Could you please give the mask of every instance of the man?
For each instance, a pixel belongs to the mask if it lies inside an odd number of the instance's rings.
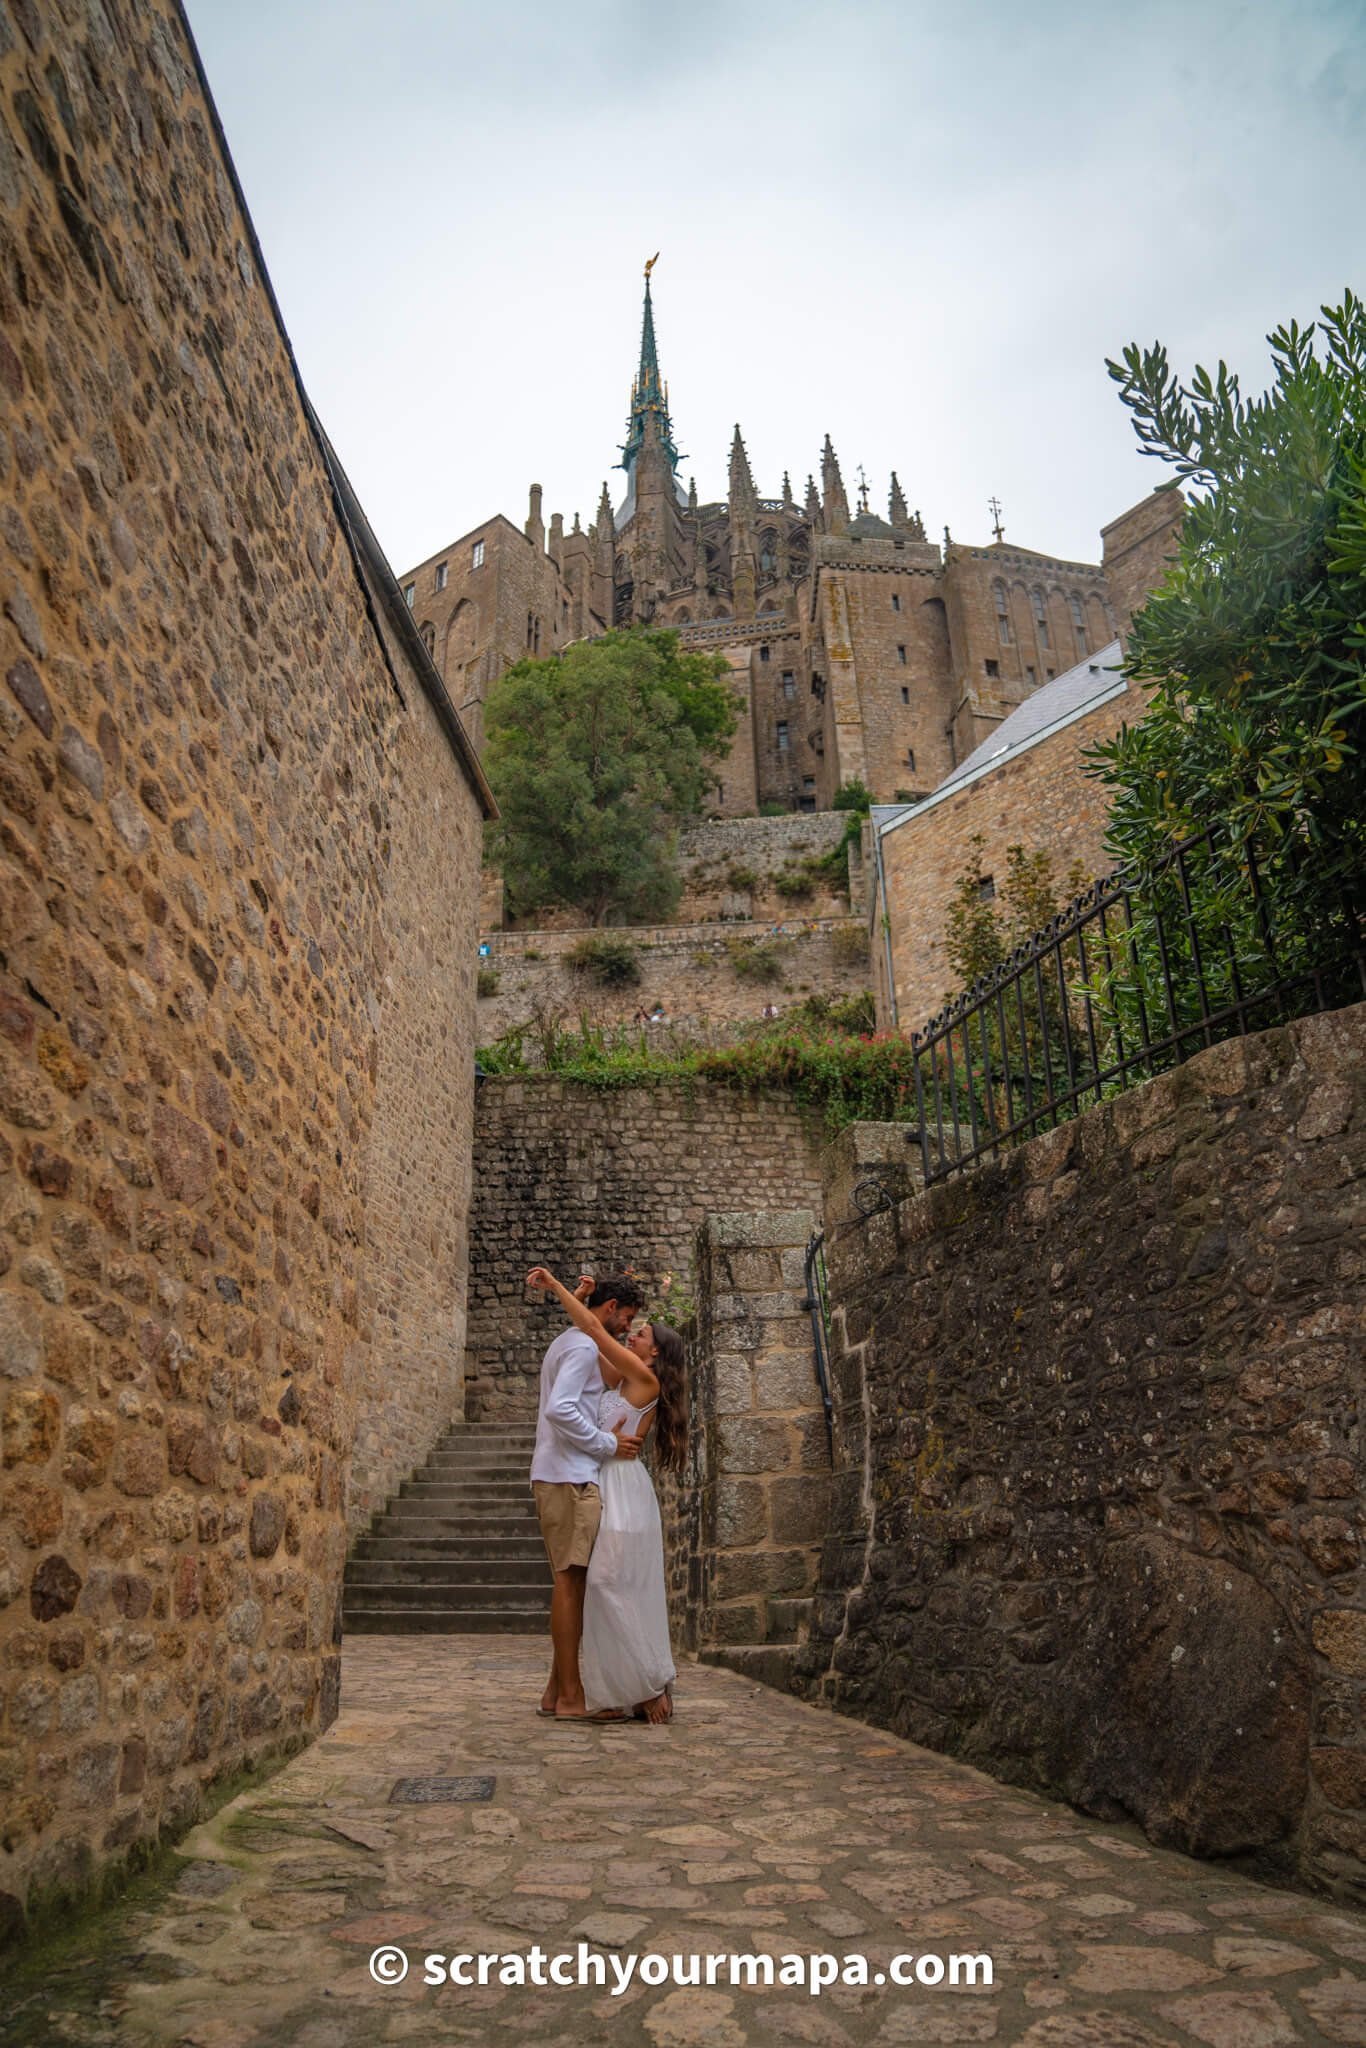
[[[624,1435],[624,1423],[609,1432],[597,1424],[598,1400],[604,1388],[595,1343],[572,1326],[550,1343],[542,1362],[536,1438],[530,1477],[543,1539],[554,1577],[551,1609],[552,1665],[540,1712],[560,1720],[587,1719],[579,1662],[587,1569],[601,1514],[598,1474],[601,1464],[611,1457],[635,1458],[639,1454],[641,1437]],[[621,1274],[595,1283],[586,1301],[612,1336],[623,1337],[645,1301],[635,1280]]]

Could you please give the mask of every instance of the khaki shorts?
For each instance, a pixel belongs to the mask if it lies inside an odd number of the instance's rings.
[[[602,1510],[599,1486],[596,1482],[583,1483],[534,1481],[533,1490],[541,1531],[552,1570],[559,1572],[575,1566],[587,1567],[598,1530]]]

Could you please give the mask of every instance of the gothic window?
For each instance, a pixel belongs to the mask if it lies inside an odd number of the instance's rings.
[[[783,672],[781,677],[782,693],[785,699],[792,699],[795,694],[795,680],[793,672]]]
[[[429,621],[423,623],[419,630],[422,641],[429,655],[435,656],[435,628],[433,623]]]
[[[438,593],[446,588],[448,580],[448,562],[441,562],[437,567],[435,573],[435,586]]]
[[[906,755],[906,765],[914,772],[916,764],[914,749],[908,747]]]
[[[777,721],[776,736],[778,751],[783,752],[787,751],[789,746],[789,727],[787,721]]]
[[[479,570],[485,563],[485,542],[481,539],[473,544],[471,567]]]
[[[759,568],[761,574],[771,575],[777,572],[777,535],[771,530],[766,530],[760,537]]]
[[[1041,588],[1035,587],[1031,594],[1031,601],[1040,643],[1045,649],[1050,646],[1049,631],[1044,596]]]
[[[1009,645],[1011,639],[1008,600],[1004,584],[998,580],[993,587],[993,591],[998,624],[998,632],[1001,645]]]
[[[768,644],[761,644],[759,648],[759,659],[761,663],[768,663],[770,656],[770,650]]]
[[[898,644],[897,651],[898,660],[901,665],[906,665],[907,659],[906,646]]]
[[[405,602],[410,609],[413,607],[415,595],[415,582],[410,582],[403,586],[403,595]]]
[[[1083,655],[1089,651],[1082,602],[1079,595],[1073,594],[1068,601],[1076,640],[1079,653]]]

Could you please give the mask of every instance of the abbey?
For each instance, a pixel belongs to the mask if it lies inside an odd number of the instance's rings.
[[[536,484],[524,529],[498,514],[400,578],[421,633],[476,745],[482,742],[484,701],[490,684],[519,658],[550,655],[574,640],[635,623],[677,628],[686,644],[722,653],[745,705],[735,743],[718,777],[715,814],[741,817],[773,803],[794,811],[827,809],[841,784],[858,777],[879,802],[911,802],[933,791],[1035,689],[1114,639],[1115,624],[1105,570],[1008,545],[999,526],[991,545],[931,542],[893,472],[885,519],[871,511],[864,485],[853,511],[830,437],[799,501],[785,473],[778,496],[761,496],[737,425],[730,453],[727,497],[705,502],[680,477],[666,382],[661,378],[647,265],[641,345],[621,463],[627,487],[615,509],[605,483],[590,527],[552,515],[547,534]]]

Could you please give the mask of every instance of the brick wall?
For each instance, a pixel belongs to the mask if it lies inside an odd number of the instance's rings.
[[[484,1082],[477,1101],[466,1408],[473,1420],[534,1414],[540,1358],[562,1319],[525,1295],[525,1273],[540,1261],[564,1278],[629,1262],[647,1279],[691,1274],[697,1230],[711,1212],[809,1206],[819,1190],[818,1136],[788,1101],[698,1084],[602,1091],[549,1078]]]
[[[1142,715],[1143,692],[1131,684],[1122,693],[910,818],[882,837],[882,855],[898,1028],[907,1033],[921,1027],[959,983],[948,959],[945,930],[954,885],[969,864],[974,836],[984,838],[983,869],[1001,888],[1008,846],[1048,850],[1060,894],[1071,863],[1080,862],[1088,879],[1110,871],[1103,844],[1108,806],[1103,785],[1083,771],[1082,752]],[[878,932],[879,1025],[891,1026]]]
[[[836,1471],[814,1630],[799,1658],[801,1688],[835,1706],[1106,1817],[1135,1819],[1153,1839],[1197,1853],[1257,1852],[1269,1867],[1360,1899],[1366,1888],[1366,1584],[1360,1419],[1363,1293],[1360,1190],[1366,1165],[1366,1005],[1220,1046],[984,1168],[830,1234],[835,1321]]]
[[[369,579],[356,566],[175,9],[143,0],[117,16],[34,4],[0,19],[3,226],[0,230],[0,473],[6,558],[0,582],[0,1365],[4,1474],[0,1527],[0,1768],[6,1803],[0,1927],[17,1918],[24,1895],[80,1891],[105,1863],[187,1823],[215,1777],[314,1734],[338,1708],[337,1614],[348,1516],[406,1463],[455,1397],[471,1081],[476,791],[357,508]]]

